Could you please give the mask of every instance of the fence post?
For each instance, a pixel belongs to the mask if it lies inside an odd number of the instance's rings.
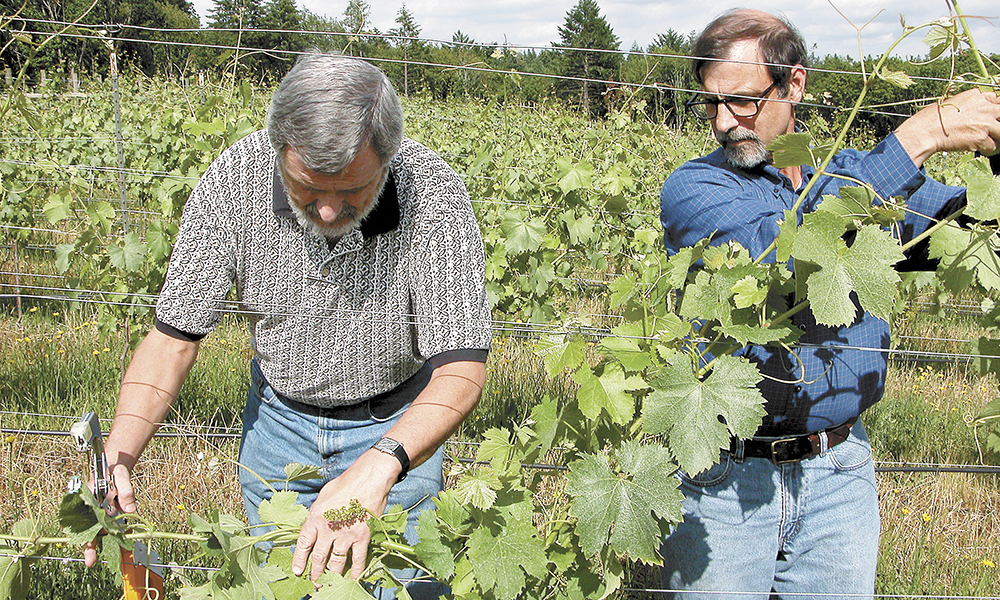
[[[204,72],[199,70],[198,77],[198,82],[200,89],[200,102],[203,106],[206,103],[205,88]]]
[[[40,73],[40,87],[44,87],[47,81],[46,70],[41,68]]]
[[[79,93],[79,83],[75,69],[75,66],[71,66],[70,71],[69,78],[70,88],[71,92],[75,94]]]
[[[7,67],[4,69],[5,87],[10,88],[12,84],[12,72],[10,67]]]
[[[110,54],[110,71],[112,82],[114,111],[115,117],[118,172],[118,181],[122,215],[123,232],[128,234],[129,226],[127,211],[127,197],[125,189],[124,172],[124,161],[119,86],[119,76],[117,62],[116,48],[113,44]]]

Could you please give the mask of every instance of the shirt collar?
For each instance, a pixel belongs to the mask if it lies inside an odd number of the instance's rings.
[[[393,170],[390,168],[386,182],[373,210],[360,224],[360,230],[364,239],[370,239],[377,235],[390,232],[398,228],[400,220],[400,211],[397,188]],[[295,214],[290,207],[288,198],[280,176],[280,172],[276,158],[273,170],[272,197],[272,209],[277,216],[289,218],[297,222]]]

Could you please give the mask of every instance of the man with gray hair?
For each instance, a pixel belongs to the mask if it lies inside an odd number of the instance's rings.
[[[130,475],[140,455],[167,414],[196,357],[200,340],[221,322],[232,286],[252,333],[251,385],[243,418],[240,480],[250,523],[261,524],[257,506],[273,492],[263,480],[284,480],[283,466],[293,462],[319,466],[323,479],[289,484],[310,511],[294,551],[293,570],[315,579],[328,569],[358,578],[364,569],[371,535],[366,522],[343,526],[324,519],[325,510],[347,506],[354,499],[375,515],[396,504],[411,509],[407,535],[414,536],[417,515],[442,487],[442,445],[477,403],[485,380],[485,362],[490,343],[490,315],[484,283],[484,251],[465,185],[445,162],[424,146],[403,137],[403,108],[384,73],[358,58],[311,54],[300,59],[274,92],[266,128],[238,141],[211,164],[188,201],[157,306],[155,326],[139,346],[123,379],[118,408],[105,449],[119,504],[126,513],[137,510]],[[97,557],[90,548],[85,557],[92,564]]]
[[[717,464],[702,473],[681,473],[685,518],[663,543],[663,585],[683,598],[756,598],[800,594],[861,598],[873,595],[879,534],[878,504],[871,449],[860,418],[863,411],[880,400],[884,389],[890,333],[887,322],[861,310],[855,322],[839,328],[819,325],[810,310],[802,310],[791,319],[802,331],[799,347],[750,344],[737,352],[756,364],[764,377],[759,385],[767,415],[751,440],[733,439]],[[734,10],[714,19],[692,44],[694,74],[702,89],[686,106],[708,124],[720,145],[716,151],[683,164],[666,179],[661,192],[661,214],[666,250],[671,255],[708,237],[713,245],[736,242],[764,261],[774,262],[775,252],[764,254],[778,235],[780,225],[810,178],[817,177],[798,214],[815,211],[824,194],[834,194],[849,181],[868,181],[880,198],[905,198],[908,213],[901,227],[903,242],[920,234],[936,219],[950,214],[966,200],[964,189],[945,186],[927,177],[921,167],[928,157],[941,150],[995,152],[1000,138],[1000,102],[994,92],[967,91],[917,112],[871,151],[842,150],[832,159],[828,171],[840,177],[818,176],[809,165],[775,168],[767,145],[796,128],[795,111],[806,85],[806,46],[798,32],[784,19],[757,10]],[[914,270],[924,261],[917,251],[896,268]]]

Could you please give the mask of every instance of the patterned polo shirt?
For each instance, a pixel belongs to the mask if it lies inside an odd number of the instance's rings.
[[[211,164],[187,202],[156,311],[158,329],[173,336],[199,339],[219,324],[227,306],[226,298],[233,286],[252,333],[252,348],[262,372],[274,390],[295,401],[322,407],[348,405],[395,388],[417,372],[427,360],[435,367],[453,360],[485,360],[490,344],[490,313],[484,283],[484,249],[465,184],[445,162],[426,147],[406,138],[390,165],[390,177],[376,207],[360,226],[334,243],[300,226],[289,207],[265,129],[238,141]]]

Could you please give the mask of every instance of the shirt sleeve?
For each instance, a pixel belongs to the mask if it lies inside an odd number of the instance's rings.
[[[416,194],[425,196],[420,202],[419,225],[415,228],[414,258],[411,262],[412,300],[416,326],[418,350],[422,356],[436,358],[454,356],[450,351],[463,350],[489,350],[491,334],[490,310],[485,287],[485,257],[483,243],[467,191],[459,176],[437,156],[420,166],[422,172],[415,177]]]
[[[204,336],[218,325],[224,313],[225,300],[233,286],[235,276],[234,227],[235,214],[222,215],[227,212],[223,205],[230,200],[235,167],[229,164],[233,153],[227,152],[212,163],[194,190],[185,206],[177,239],[173,247],[165,280],[156,306],[156,319],[160,322],[191,337]]]

